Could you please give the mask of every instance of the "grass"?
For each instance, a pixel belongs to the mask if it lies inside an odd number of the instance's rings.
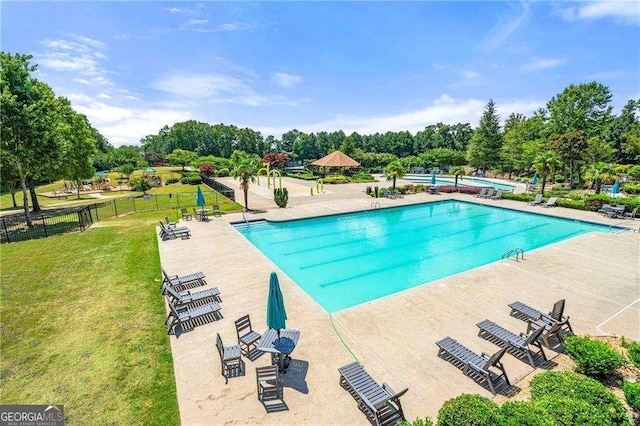
[[[165,306],[159,290],[160,264],[154,225],[167,212],[155,211],[117,219],[105,220],[86,231],[2,246],[2,268],[0,275],[2,283],[0,313],[2,320],[0,339],[2,354],[0,365],[1,404],[64,404],[68,424],[180,424],[171,352],[164,322]]]

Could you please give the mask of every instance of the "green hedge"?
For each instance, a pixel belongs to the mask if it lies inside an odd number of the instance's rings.
[[[500,420],[500,410],[496,403],[485,397],[479,395],[469,394],[463,394],[460,396],[449,400],[443,404],[438,413],[438,417],[437,426],[452,426],[495,425],[499,424]]]
[[[199,175],[193,176],[185,176],[180,179],[181,184],[197,185],[202,183],[202,179]]]
[[[626,400],[630,407],[636,411],[640,411],[640,383],[637,382],[633,382],[625,380],[622,385],[622,389],[624,393]]]
[[[577,371],[588,376],[595,377],[603,377],[613,373],[625,363],[624,356],[605,342],[597,340],[593,340],[588,337],[568,336],[565,340],[565,353],[575,361],[577,365]]]
[[[628,349],[629,357],[632,363],[638,368],[640,368],[640,343],[636,342],[633,342],[624,346]]]
[[[165,180],[165,184],[167,185],[176,183],[180,181],[180,179],[178,178],[168,178]]]
[[[594,408],[596,413],[600,413],[608,420],[606,424],[625,425],[629,423],[626,414],[626,409],[616,395],[606,389],[604,385],[595,380],[580,374],[572,372],[557,372],[549,371],[538,375],[531,381],[531,393],[533,401],[549,398],[562,398],[590,405]],[[542,407],[551,406],[545,409],[558,420],[558,415],[555,411],[557,407],[547,401],[543,401]],[[576,413],[589,412],[593,410],[586,410],[579,404],[575,406]]]
[[[323,178],[323,182],[326,184],[343,184],[348,183],[351,181],[348,177],[341,175],[337,176],[334,176]]]
[[[534,404],[551,415],[558,425],[567,426],[606,426],[614,424],[610,422],[606,413],[602,412],[592,405],[582,400],[555,395],[550,395],[535,400]]]
[[[515,401],[513,402],[505,402],[500,408],[500,413],[502,418],[500,424],[504,426],[555,426],[556,424],[553,416],[546,412],[544,408],[529,401]]]
[[[622,186],[624,192],[631,194],[640,194],[640,182],[636,183],[627,183]]]

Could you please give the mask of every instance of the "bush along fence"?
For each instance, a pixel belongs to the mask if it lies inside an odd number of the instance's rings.
[[[202,182],[221,194],[226,197],[235,202],[235,197],[233,189],[217,181],[211,177],[201,174]]]
[[[8,215],[0,217],[0,242],[5,243],[35,239],[40,238],[44,238],[54,235],[78,231],[83,231],[89,227],[93,222],[95,218],[91,210],[92,205],[72,208],[52,210],[47,210],[31,216],[32,223],[31,227],[27,226],[26,220],[24,214]]]

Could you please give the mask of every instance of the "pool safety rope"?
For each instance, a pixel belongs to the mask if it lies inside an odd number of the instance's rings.
[[[345,342],[340,334],[337,329],[335,325],[331,314],[329,314],[330,321],[334,331],[343,345],[347,350],[353,357],[357,362],[360,362],[356,356],[353,352],[348,346]]]

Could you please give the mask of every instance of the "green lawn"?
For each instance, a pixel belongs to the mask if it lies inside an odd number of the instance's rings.
[[[159,290],[160,266],[155,229],[158,220],[167,212],[155,211],[100,221],[85,232],[62,235],[43,239],[2,245],[0,345],[2,349],[0,364],[0,404],[64,404],[68,424],[180,424],[169,339],[166,334],[164,301]]]

